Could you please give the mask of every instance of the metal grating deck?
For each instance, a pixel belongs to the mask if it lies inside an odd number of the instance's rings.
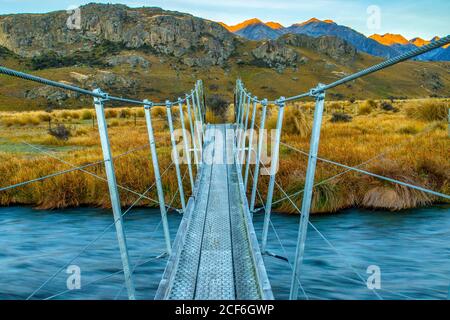
[[[271,290],[252,224],[245,195],[240,168],[234,161],[234,134],[230,125],[217,125],[208,127],[205,138],[204,155],[204,163],[197,178],[194,197],[190,199],[174,243],[173,253],[169,260],[155,298],[160,299],[189,300],[247,300],[274,299]]]

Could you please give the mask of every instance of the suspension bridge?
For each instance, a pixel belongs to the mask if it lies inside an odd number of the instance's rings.
[[[360,166],[352,167],[318,156],[318,150],[326,91],[450,43],[450,35],[439,40],[343,78],[330,84],[319,84],[309,91],[295,96],[270,101],[266,99],[259,100],[248,91],[241,80],[237,80],[234,95],[234,123],[218,125],[206,124],[206,100],[202,81],[198,79],[193,89],[182,98],[161,103],[113,96],[98,89],[92,91],[13,70],[0,66],[0,73],[58,88],[76,92],[93,97],[103,156],[103,160],[81,166],[76,166],[61,159],[70,169],[12,185],[0,187],[1,192],[75,171],[83,172],[107,182],[114,220],[105,230],[29,295],[28,299],[32,298],[67,266],[83,253],[109,229],[115,227],[119,246],[125,285],[129,299],[136,299],[133,275],[136,266],[132,267],[128,251],[123,218],[141,199],[147,199],[159,205],[168,261],[156,294],[155,299],[269,300],[274,298],[262,256],[274,254],[267,251],[267,242],[270,225],[275,230],[271,221],[271,210],[273,205],[280,201],[289,201],[300,215],[300,219],[296,254],[293,264],[285,257],[292,271],[290,299],[297,299],[300,289],[307,298],[300,281],[308,226],[316,231],[333,250],[340,254],[333,245],[309,220],[310,209],[314,187],[325,181],[315,182],[314,176],[317,160],[341,167],[346,170],[326,181],[353,171],[449,200],[450,196],[427,188],[376,174],[365,170]],[[144,107],[149,144],[112,157],[104,108],[109,101]],[[281,141],[284,110],[287,103],[311,96],[315,101],[313,126],[309,151],[300,150]],[[161,173],[151,111],[154,106],[166,107],[172,151],[172,162],[169,167],[175,166],[181,208],[172,208],[173,201],[166,203],[162,178],[168,168]],[[143,148],[149,148],[151,156],[155,182],[143,194],[116,183],[114,160]],[[304,189],[289,196],[276,181],[280,144],[308,158]],[[267,109],[271,106],[277,110],[276,136],[272,146],[272,158],[269,168],[262,162],[263,134],[256,135],[257,129],[261,132],[265,129]],[[174,241],[170,237],[166,210],[177,210],[184,214]],[[257,187],[262,168],[269,173],[269,179],[265,204],[262,208],[256,208],[256,196],[263,200]],[[178,153],[173,116],[177,106],[183,134],[183,160]],[[257,240],[253,224],[253,213],[260,209],[264,210],[264,221],[261,243]],[[139,198],[128,208],[122,211],[119,189],[123,192],[130,192]],[[100,164],[105,166],[106,178],[96,175],[86,169]],[[285,195],[283,199],[272,201],[275,186]],[[183,181],[188,176],[191,196],[186,197]],[[299,209],[292,198],[303,192],[302,205]],[[157,191],[157,200],[146,195],[155,186]],[[365,279],[349,264],[350,268],[365,286]],[[186,174],[182,174],[181,165],[186,165]],[[29,146],[45,153],[39,146]],[[382,298],[377,292],[373,291],[375,297]]]

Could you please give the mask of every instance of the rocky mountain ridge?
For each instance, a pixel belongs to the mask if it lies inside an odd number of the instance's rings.
[[[419,38],[408,40],[401,35],[388,33],[383,35],[375,34],[368,37],[348,27],[340,25],[331,20],[320,20],[316,18],[312,18],[304,22],[295,24],[288,27],[272,27],[269,23],[265,23],[255,18],[243,22],[235,26],[227,26],[223,24],[228,30],[240,36],[250,40],[273,40],[278,38],[285,34],[305,34],[313,37],[326,36],[335,36],[347,41],[358,49],[359,51],[384,58],[391,58],[405,52],[427,44],[440,38],[436,37],[430,40],[426,40]],[[417,60],[428,61],[450,61],[450,49],[448,45],[418,57]]]

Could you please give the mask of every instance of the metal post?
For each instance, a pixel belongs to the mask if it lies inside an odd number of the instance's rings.
[[[121,257],[125,279],[125,284],[127,289],[129,300],[135,300],[135,289],[130,267],[130,263],[125,232],[123,226],[120,198],[117,187],[113,160],[111,152],[106,121],[104,111],[104,99],[95,97],[94,100],[95,109],[98,123],[98,127],[103,155],[111,203],[116,231]],[[103,92],[99,89],[95,89],[94,94],[102,94]],[[107,98],[106,93],[104,98]]]
[[[195,134],[195,129],[193,125],[191,108],[189,98],[190,98],[188,94],[186,94],[186,101],[188,113],[190,128],[190,129],[192,140],[193,147],[194,159],[197,169],[197,173],[199,170],[199,163],[197,151],[197,146]],[[194,116],[195,118],[195,113]]]
[[[195,96],[195,92],[193,89],[191,93],[192,99],[194,112],[195,122],[195,131],[198,141],[198,147],[199,155],[198,159],[200,164],[201,164],[203,159],[202,156],[202,152],[203,148],[201,131],[199,129],[199,125],[202,126],[201,117],[200,112],[199,114],[198,104],[196,101]]]
[[[268,232],[270,220],[273,194],[275,184],[276,172],[278,167],[279,151],[279,147],[280,143],[284,112],[285,102],[283,102],[284,98],[285,97],[281,97],[280,100],[281,102],[277,102],[278,108],[279,106],[276,128],[276,135],[274,145],[272,149],[272,156],[270,172],[270,177],[266,202],[265,211],[264,223],[263,227],[262,244],[261,249],[262,253],[265,253],[266,249]]]
[[[199,97],[198,86],[196,86],[195,91],[194,90],[196,96],[197,106],[199,114],[199,117],[201,125],[201,130],[202,140],[203,142],[204,128],[204,122],[205,120],[201,104]]]
[[[159,203],[164,234],[166,245],[167,254],[171,255],[171,243],[170,236],[169,227],[167,219],[167,213],[165,203],[164,193],[162,183],[160,172],[155,140],[154,135],[153,129],[152,125],[151,112],[152,103],[148,100],[144,100],[144,109],[147,128],[149,138],[149,142],[154,173]]]
[[[244,93],[241,105],[241,110],[240,119],[238,127],[240,129],[238,132],[237,148],[238,156],[238,161],[241,162],[241,153],[239,152],[242,152],[241,148],[242,136],[244,133],[244,122],[246,110],[246,106],[245,99],[246,101],[246,96]],[[238,163],[239,165],[241,164],[239,163]]]
[[[242,110],[243,92],[242,88],[240,86],[239,91],[239,96],[238,107],[236,121],[235,119],[237,127],[239,127],[241,115]]]
[[[296,300],[298,297],[299,278],[304,254],[306,237],[307,233],[314,182],[315,173],[320,136],[321,127],[324,107],[325,93],[324,91],[319,91],[322,85],[320,84],[312,93],[316,98],[312,135],[310,143],[310,150],[308,160],[308,165],[306,174],[304,192],[303,196],[297,246],[293,272],[293,275],[291,281],[290,300]]]
[[[179,109],[180,115],[180,119],[182,128],[182,132],[184,143],[184,151],[187,163],[188,168],[188,172],[190,180],[191,188],[191,192],[195,191],[194,190],[194,182],[191,163],[191,155],[189,151],[189,146],[185,127],[184,118],[184,113],[183,109],[182,100],[181,98],[178,98]]]
[[[253,185],[252,190],[250,206],[250,212],[253,216],[255,206],[256,194],[257,191],[259,174],[262,149],[264,138],[265,123],[267,108],[267,99],[265,99],[261,102],[262,104],[262,112],[260,122],[259,139],[257,148],[257,152],[255,165]]]
[[[257,106],[257,98],[256,96],[254,97],[253,110],[251,123],[250,130],[249,143],[247,157],[247,161],[246,166],[244,183],[245,191],[247,191],[247,186],[249,173],[252,150],[252,147],[254,131],[255,120],[256,116]]]
[[[168,101],[166,101],[166,108],[169,127],[171,139],[172,149],[172,158],[175,165],[179,192],[182,208],[183,214],[185,211],[186,207],[184,193],[182,178],[181,173],[179,160],[177,148],[174,134],[174,130],[172,118],[171,107],[171,103]]]
[[[249,93],[247,101],[247,105],[246,112],[245,122],[243,134],[241,140],[242,138],[241,149],[242,149],[241,156],[241,160],[241,162],[240,160],[241,167],[244,162],[245,156],[246,136],[248,125],[249,116],[250,112],[251,102],[251,97],[250,93]]]

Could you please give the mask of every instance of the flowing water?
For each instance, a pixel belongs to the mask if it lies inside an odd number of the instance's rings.
[[[319,232],[310,227],[308,231],[305,256],[302,268],[300,282],[304,290],[299,293],[301,299],[447,299],[449,295],[450,273],[450,206],[438,206],[433,208],[416,209],[399,213],[366,211],[354,209],[332,215],[313,216],[311,222]],[[38,211],[25,207],[0,208],[0,299],[46,299],[127,299],[121,271],[121,263],[111,212],[107,210],[87,208],[47,211]],[[163,258],[154,258],[164,253],[164,242],[158,209],[135,209],[124,218],[127,239],[138,299],[152,299],[155,293],[167,260]],[[297,237],[299,216],[273,214],[272,219],[275,230],[270,228],[268,251],[277,255],[289,258],[289,263],[284,260],[270,256],[263,257],[276,299],[288,299],[291,276],[291,270]],[[369,290],[366,281],[373,273],[367,273],[368,266],[377,266],[380,271],[380,289]],[[71,272],[78,267],[81,273],[81,290],[67,290],[67,281],[73,279]],[[172,212],[168,217],[173,240],[182,216]],[[255,227],[257,234],[261,234],[263,216],[255,215]]]

